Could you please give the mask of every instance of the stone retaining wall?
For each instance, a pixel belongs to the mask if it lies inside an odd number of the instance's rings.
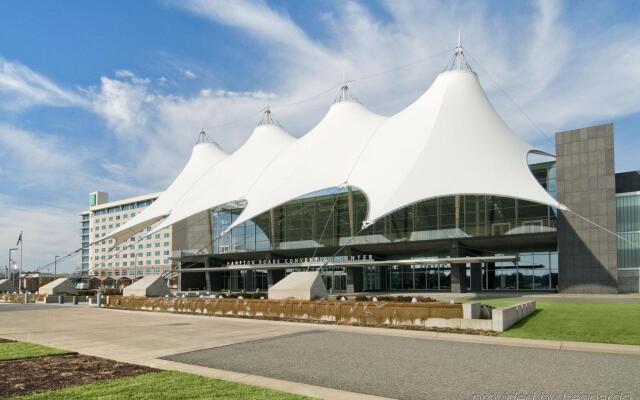
[[[133,310],[155,311],[223,316],[291,320],[310,322],[324,322],[353,325],[408,327],[413,328],[429,328],[427,320],[435,318],[443,319],[462,318],[462,308],[461,304],[360,302],[354,301],[325,301],[279,300],[176,298],[139,298],[115,296],[107,296],[105,306],[111,308]]]
[[[0,302],[5,303],[24,303],[24,294],[20,293],[2,293],[0,296]],[[44,302],[46,295],[36,294],[28,294],[28,303]]]
[[[492,312],[493,330],[500,332],[504,332],[521,320],[533,313],[536,309],[536,301],[528,301],[510,306],[494,309]]]

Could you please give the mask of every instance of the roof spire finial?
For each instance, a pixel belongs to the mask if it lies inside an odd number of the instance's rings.
[[[207,135],[204,129],[203,123],[200,132],[196,144],[206,143],[208,143],[212,142]]]
[[[461,33],[459,29],[458,31],[457,44],[453,58],[451,60],[443,70],[443,71],[451,71],[455,70],[459,71],[461,70],[472,71],[464,56],[464,51],[461,42]]]
[[[458,38],[456,50],[456,62],[455,60],[456,66],[456,70],[460,70],[461,66],[461,60],[463,52],[461,44],[461,33],[459,29],[458,31]]]
[[[271,113],[270,106],[266,106],[263,112],[263,116],[259,124],[260,125],[264,125],[277,124],[273,119],[271,115]]]

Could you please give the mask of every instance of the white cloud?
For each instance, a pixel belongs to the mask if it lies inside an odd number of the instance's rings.
[[[572,15],[567,15],[563,2],[546,0],[519,5],[530,8],[515,15],[497,13],[488,8],[494,4],[481,2],[458,2],[428,3],[417,1],[388,1],[383,4],[389,17],[382,21],[370,13],[365,3],[351,1],[337,4],[334,11],[320,17],[325,24],[326,32],[322,41],[310,38],[289,16],[261,2],[218,0],[190,0],[176,5],[213,22],[234,28],[269,46],[267,60],[255,60],[272,66],[275,91],[282,99],[305,98],[338,81],[343,74],[349,79],[385,70],[454,47],[458,28],[462,30],[463,44],[476,61],[470,60],[498,110],[516,131],[530,141],[542,141],[541,136],[503,93],[502,88],[548,133],[569,127],[579,126],[640,111],[639,27],[619,25],[612,29],[596,19],[592,21],[571,21]],[[424,90],[448,60],[446,56],[351,85],[358,98],[373,110],[388,114],[403,108]],[[279,110],[286,126],[303,130],[317,119],[318,113],[309,103],[291,110]]]
[[[203,86],[190,95],[168,93],[180,81],[164,77],[148,79],[126,69],[115,71],[113,77],[102,76],[98,86],[76,94],[63,88],[26,67],[0,59],[0,104],[17,108],[38,104],[76,105],[90,109],[103,119],[116,137],[115,153],[91,153],[92,161],[77,155],[88,152],[75,150],[51,137],[0,125],[0,154],[9,154],[0,167],[3,180],[22,175],[27,181],[51,190],[52,182],[65,181],[65,185],[79,188],[72,196],[82,199],[92,189],[106,189],[118,197],[163,189],[181,169],[202,126],[227,152],[232,152],[247,138],[260,119],[260,110],[270,104],[277,119],[293,134],[300,136],[317,123],[332,103],[342,78],[376,77],[351,83],[354,94],[371,110],[389,115],[403,108],[424,91],[450,58],[450,53],[402,69],[398,67],[454,47],[459,27],[472,65],[499,112],[519,135],[530,141],[542,143],[540,135],[502,92],[503,88],[547,133],[640,112],[640,27],[628,25],[604,26],[592,21],[580,21],[580,32],[561,2],[545,1],[523,5],[531,9],[514,16],[494,12],[492,2],[431,2],[389,1],[382,3],[387,15],[382,20],[371,13],[365,2],[338,2],[332,11],[320,16],[323,33],[314,39],[286,13],[272,9],[265,2],[189,0],[175,4],[193,14],[239,31],[270,49],[261,58],[247,54],[245,63],[260,63],[260,69],[270,71],[269,77],[246,91],[235,91],[228,87]],[[176,62],[173,69],[187,78],[204,76],[206,67]],[[42,162],[52,166],[45,171],[34,166]],[[95,164],[102,169],[82,173]],[[107,171],[106,178],[95,177]]]
[[[102,76],[100,88],[89,91],[92,96],[92,107],[95,112],[103,117],[111,129],[118,134],[136,136],[143,134],[148,115],[145,107],[153,101],[153,96],[148,93],[149,80],[139,78],[129,71],[119,71],[116,76],[123,79],[113,79]]]
[[[86,106],[86,101],[79,95],[71,91],[65,90],[45,77],[26,66],[20,63],[12,62],[0,57],[0,106],[7,109],[15,111],[37,105],[58,106]]]
[[[48,206],[25,206],[17,203],[7,196],[0,194],[0,243],[14,247],[20,231],[23,230],[23,270],[33,270],[37,267],[53,261],[55,255],[62,256],[80,247],[79,224],[79,213],[73,210]],[[76,256],[60,264],[58,271],[71,271],[80,265],[80,257]],[[19,263],[19,254],[13,253],[13,259]]]
[[[9,184],[13,192],[23,191],[30,193],[34,188],[40,194],[41,199],[34,198],[34,203],[63,204],[82,204],[88,192],[98,188],[132,195],[142,188],[127,181],[110,177],[117,174],[117,164],[113,164],[109,174],[99,174],[93,165],[99,154],[95,149],[81,148],[69,145],[55,136],[41,133],[35,133],[5,124],[0,124],[0,158],[2,162],[2,173],[5,178],[1,183],[9,193]]]
[[[183,71],[184,75],[189,79],[196,79],[197,77],[197,75],[192,71],[188,69],[187,69]]]

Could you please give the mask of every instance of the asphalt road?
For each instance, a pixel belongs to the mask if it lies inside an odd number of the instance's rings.
[[[614,394],[630,395],[629,399],[639,399],[640,357],[623,355],[549,350],[429,340],[377,335],[312,330],[308,331],[164,357],[172,361],[269,377],[381,396],[404,399],[499,399],[514,393],[536,395],[527,399],[555,399],[572,398],[571,395]]]

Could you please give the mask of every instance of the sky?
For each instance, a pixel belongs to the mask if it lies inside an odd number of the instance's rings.
[[[468,62],[478,76],[492,103],[514,132],[532,144],[552,152],[554,132],[610,122],[615,124],[616,171],[640,170],[640,1],[427,1],[423,0],[337,1],[156,0],[66,1],[9,0],[0,2],[0,249],[14,248],[20,230],[24,231],[24,269],[32,269],[80,247],[79,213],[88,208],[88,192],[99,190],[108,192],[112,200],[164,190],[185,163],[202,127],[229,154],[245,141],[260,119],[262,109],[271,105],[274,117],[293,135],[302,136],[319,121],[337,95],[340,83],[349,80],[352,92],[368,109],[389,116],[407,106],[425,91],[451,58],[460,31]],[[80,264],[78,256],[61,265],[59,270],[72,270]]]

